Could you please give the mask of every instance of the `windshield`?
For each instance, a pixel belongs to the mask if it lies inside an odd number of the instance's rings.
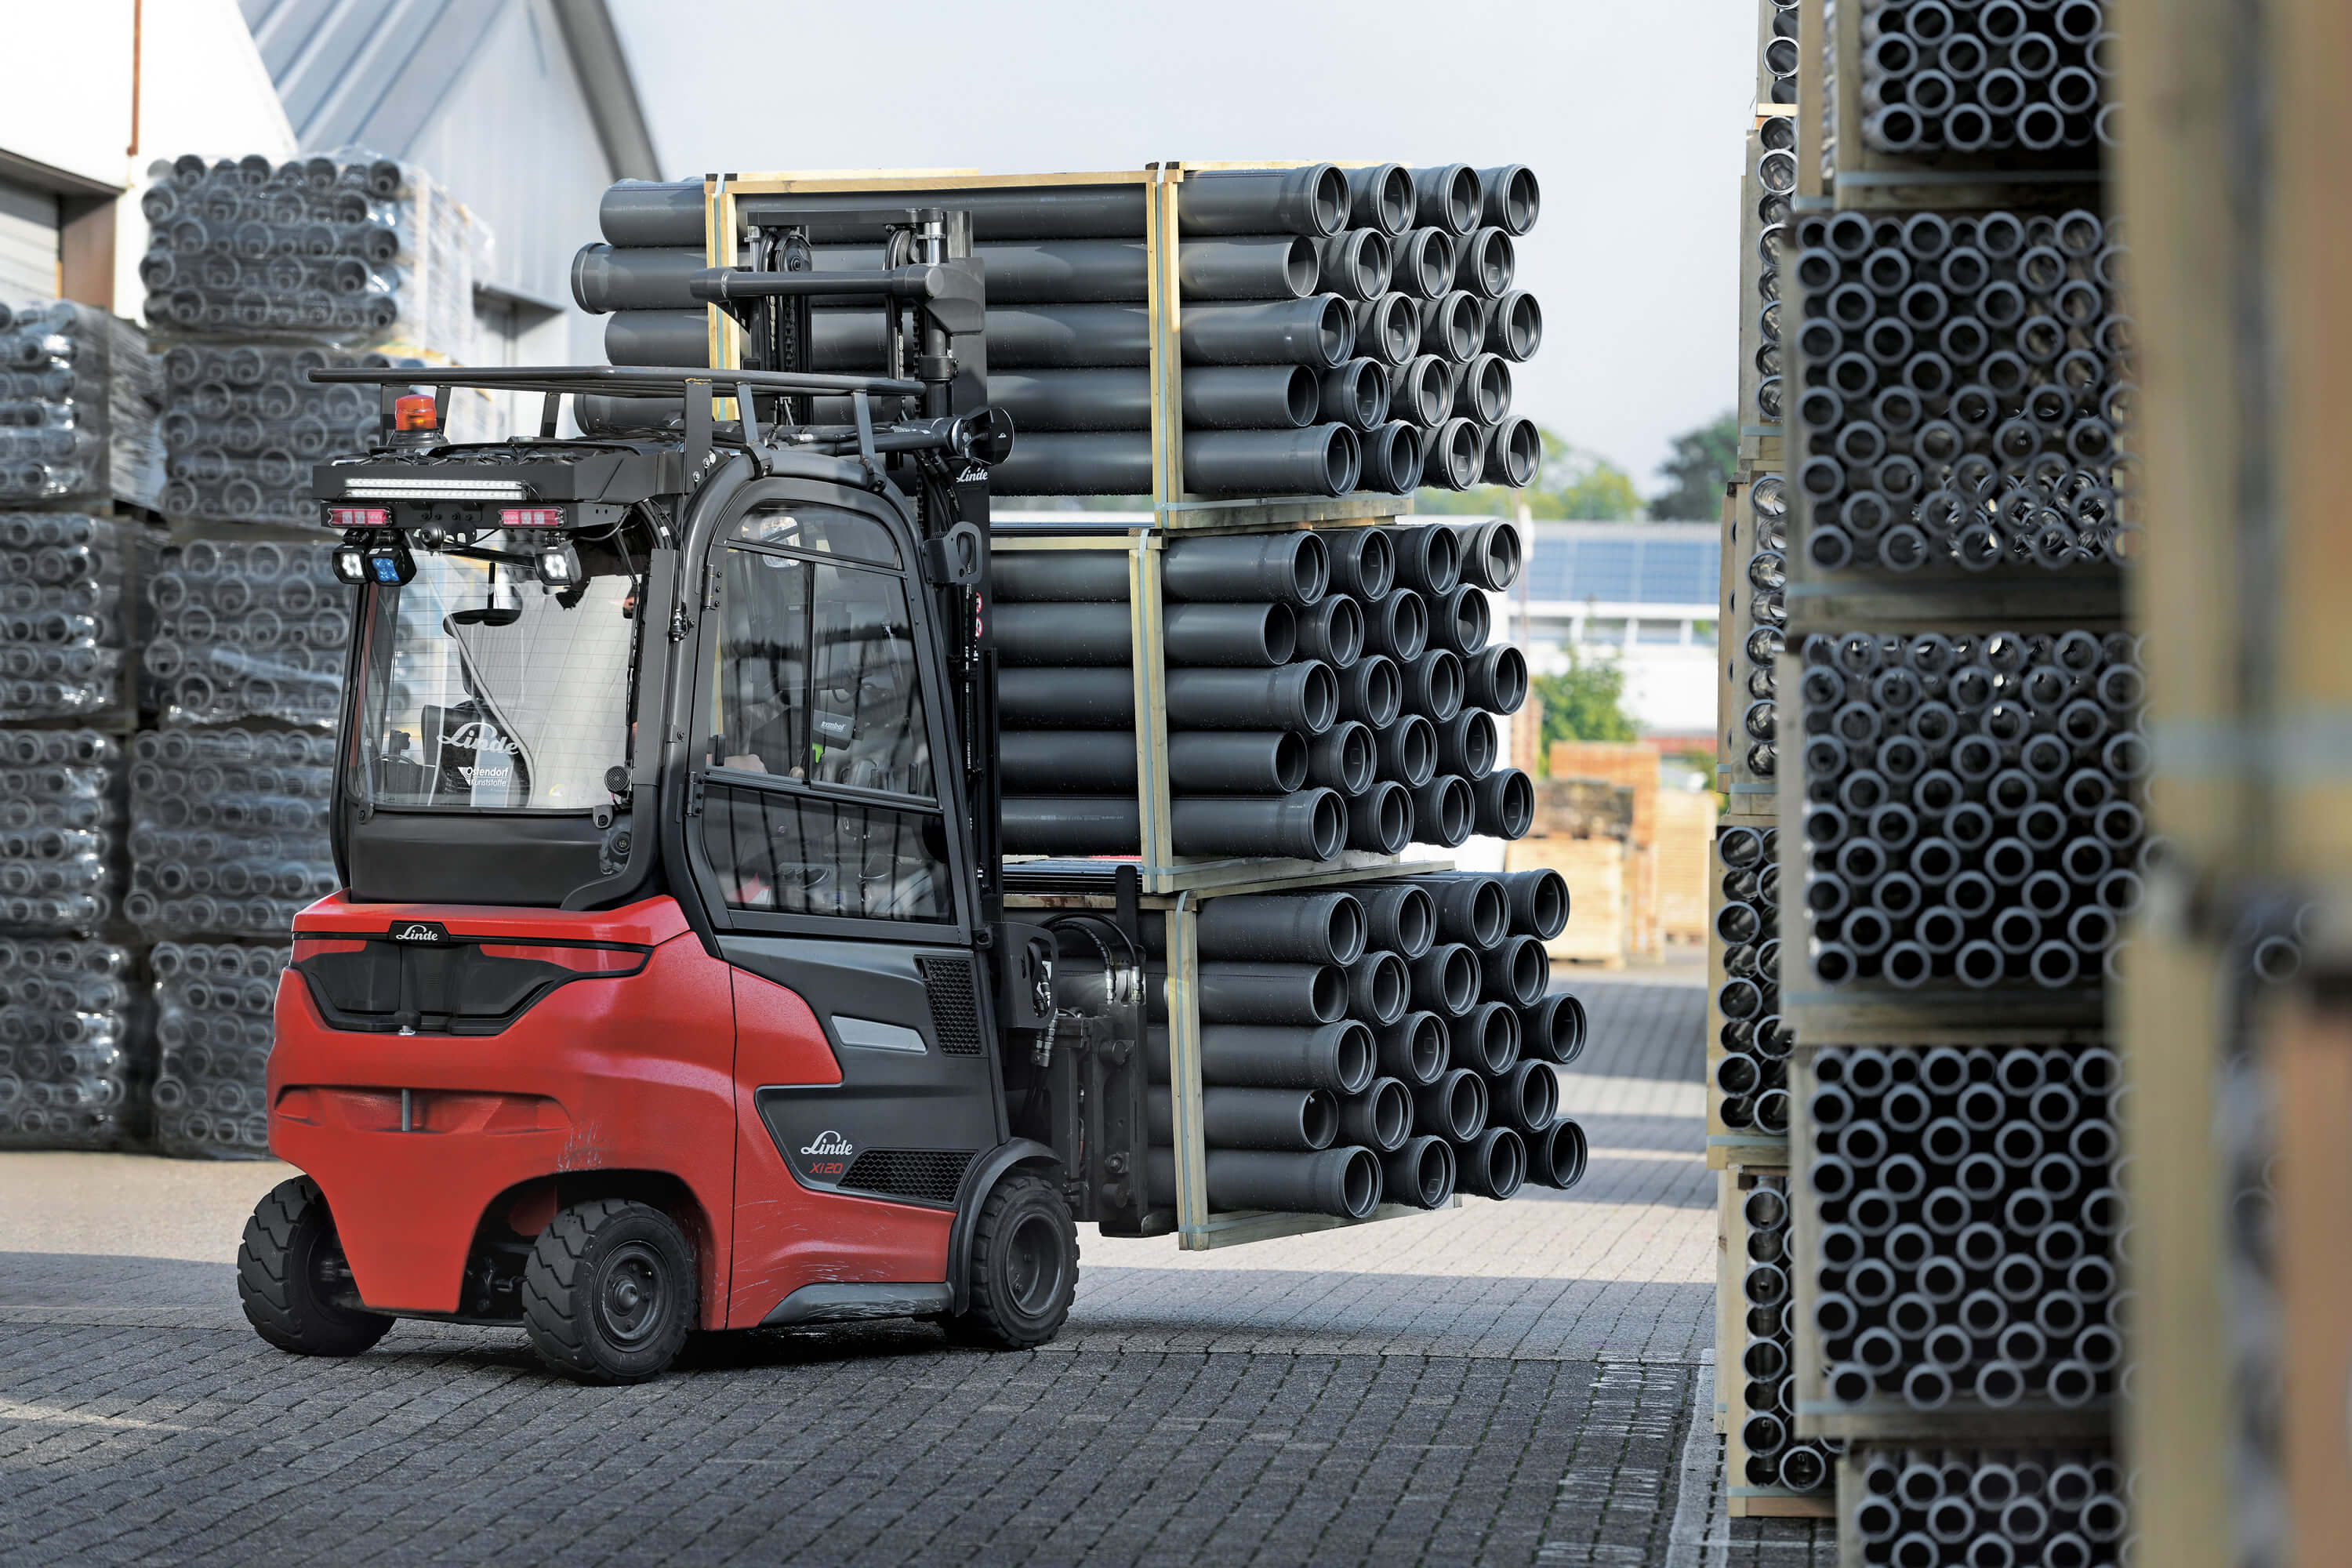
[[[362,723],[375,805],[577,812],[612,802],[606,772],[627,763],[635,595],[625,561],[611,542],[577,541],[585,579],[572,588],[551,589],[526,565],[418,551],[415,578],[406,586],[373,589]]]

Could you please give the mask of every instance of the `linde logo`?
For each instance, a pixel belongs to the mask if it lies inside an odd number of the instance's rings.
[[[450,746],[477,752],[512,755],[516,749],[514,743],[493,726],[479,721],[470,721],[447,736],[445,743]]]
[[[847,1156],[853,1153],[853,1146],[836,1131],[828,1130],[819,1133],[812,1144],[803,1147],[800,1152],[805,1156]]]
[[[431,922],[408,922],[392,927],[389,934],[394,941],[415,943],[437,943],[446,939],[443,927]]]

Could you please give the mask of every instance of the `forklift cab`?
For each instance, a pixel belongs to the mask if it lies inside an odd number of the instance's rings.
[[[918,1314],[982,1343],[1034,1346],[1059,1330],[1076,1277],[1069,1171],[1047,1142],[1034,1041],[1055,1013],[1053,935],[1005,921],[997,879],[992,658],[984,629],[986,470],[1012,433],[986,406],[954,409],[952,328],[980,319],[971,267],[934,260],[856,277],[898,289],[926,347],[920,377],[603,366],[431,373],[362,371],[314,374],[380,384],[392,431],[386,447],[316,470],[340,574],[358,593],[332,807],[341,890],[298,917],[268,1081],[272,1150],[306,1173],[266,1197],[247,1229],[239,1281],[248,1316],[267,1340],[300,1353],[356,1354],[402,1315],[520,1324],[551,1365],[594,1382],[656,1375],[691,1332]],[[450,447],[432,429],[454,385],[543,396],[540,438]],[[710,287],[789,303],[795,276],[720,275]],[[560,398],[605,433],[556,439]]]

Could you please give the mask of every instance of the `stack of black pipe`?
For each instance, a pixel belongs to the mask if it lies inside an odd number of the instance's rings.
[[[1338,494],[1528,482],[1541,459],[1533,422],[1510,414],[1512,364],[1530,358],[1542,340],[1540,307],[1514,283],[1516,239],[1531,229],[1541,206],[1538,182],[1525,166],[1318,165],[1285,169],[1202,171],[1179,185],[1178,319],[1183,355],[1184,483],[1189,492],[1212,495]],[[943,205],[969,210],[987,279],[986,351],[991,402],[1010,413],[1021,439],[992,478],[999,494],[1138,495],[1152,490],[1145,185],[1124,184],[737,199],[744,222],[761,224],[762,204],[798,210]],[[605,333],[608,360],[618,364],[705,365],[708,321],[688,283],[705,266],[703,184],[623,182],[607,191],[600,216],[605,243],[583,247],[573,263],[573,295],[584,310],[614,313]],[[877,303],[846,300],[817,306],[809,368],[828,373],[881,368],[885,321]],[[881,266],[879,247],[818,226],[811,235],[817,270]]]
[[[1585,1013],[1575,996],[1549,991],[1545,943],[1568,920],[1569,890],[1555,871],[1500,875],[1447,874],[1313,892],[1213,898],[1202,902],[1196,931],[1209,1204],[1220,1211],[1260,1209],[1367,1218],[1381,1203],[1436,1209],[1460,1191],[1507,1199],[1527,1182],[1563,1189],[1581,1178],[1587,1153],[1582,1129],[1559,1115],[1557,1067],[1573,1060],[1584,1046]],[[1172,1091],[1153,1088],[1153,1203],[1173,1203]],[[1155,1026],[1149,1046],[1155,1086],[1171,1079],[1168,1032]],[[1163,987],[1153,985],[1154,1017],[1164,1018]],[[1165,978],[1164,952],[1152,976]]]
[[[1791,1214],[1786,1176],[1740,1173],[1742,1184],[1752,1183],[1740,1199],[1745,1236],[1743,1274],[1743,1340],[1738,1370],[1724,1369],[1722,1376],[1742,1378],[1744,1415],[1740,1429],[1747,1485],[1806,1493],[1826,1490],[1833,1484],[1832,1458],[1845,1445],[1838,1439],[1799,1440],[1794,1434],[1798,1395],[1794,1370],[1789,1265]]]
[[[1790,1125],[1787,1062],[1795,1044],[1794,1031],[1784,1022],[1780,1008],[1780,943],[1777,936],[1780,880],[1777,830],[1732,826],[1718,834],[1722,901],[1715,909],[1716,929],[1725,944],[1717,1005],[1723,1018],[1719,1037],[1725,1054],[1715,1062],[1714,1076],[1723,1126],[1734,1131],[1754,1131],[1774,1138],[1786,1136]]]
[[[1346,847],[1395,855],[1414,840],[1452,847],[1475,832],[1514,840],[1532,823],[1532,784],[1519,770],[1496,766],[1502,741],[1496,719],[1517,710],[1528,686],[1525,658],[1515,647],[1489,644],[1488,590],[1507,587],[1519,569],[1518,536],[1507,523],[1354,528],[1177,539],[1162,553],[1173,853],[1331,860]],[[1066,855],[1135,854],[1140,849],[1128,557],[1123,551],[999,551],[994,556],[1004,844],[1008,852]]]

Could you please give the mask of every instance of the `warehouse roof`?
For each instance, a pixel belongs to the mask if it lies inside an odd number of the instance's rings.
[[[1708,523],[1538,522],[1527,575],[1527,597],[1536,603],[1593,602],[1618,605],[1713,605],[1719,591],[1720,530]]]
[[[485,38],[511,5],[534,5],[537,0],[238,0],[301,147],[317,152],[357,144],[396,158],[404,155]],[[648,131],[604,0],[552,0],[552,13],[607,156],[620,177],[659,177]]]

